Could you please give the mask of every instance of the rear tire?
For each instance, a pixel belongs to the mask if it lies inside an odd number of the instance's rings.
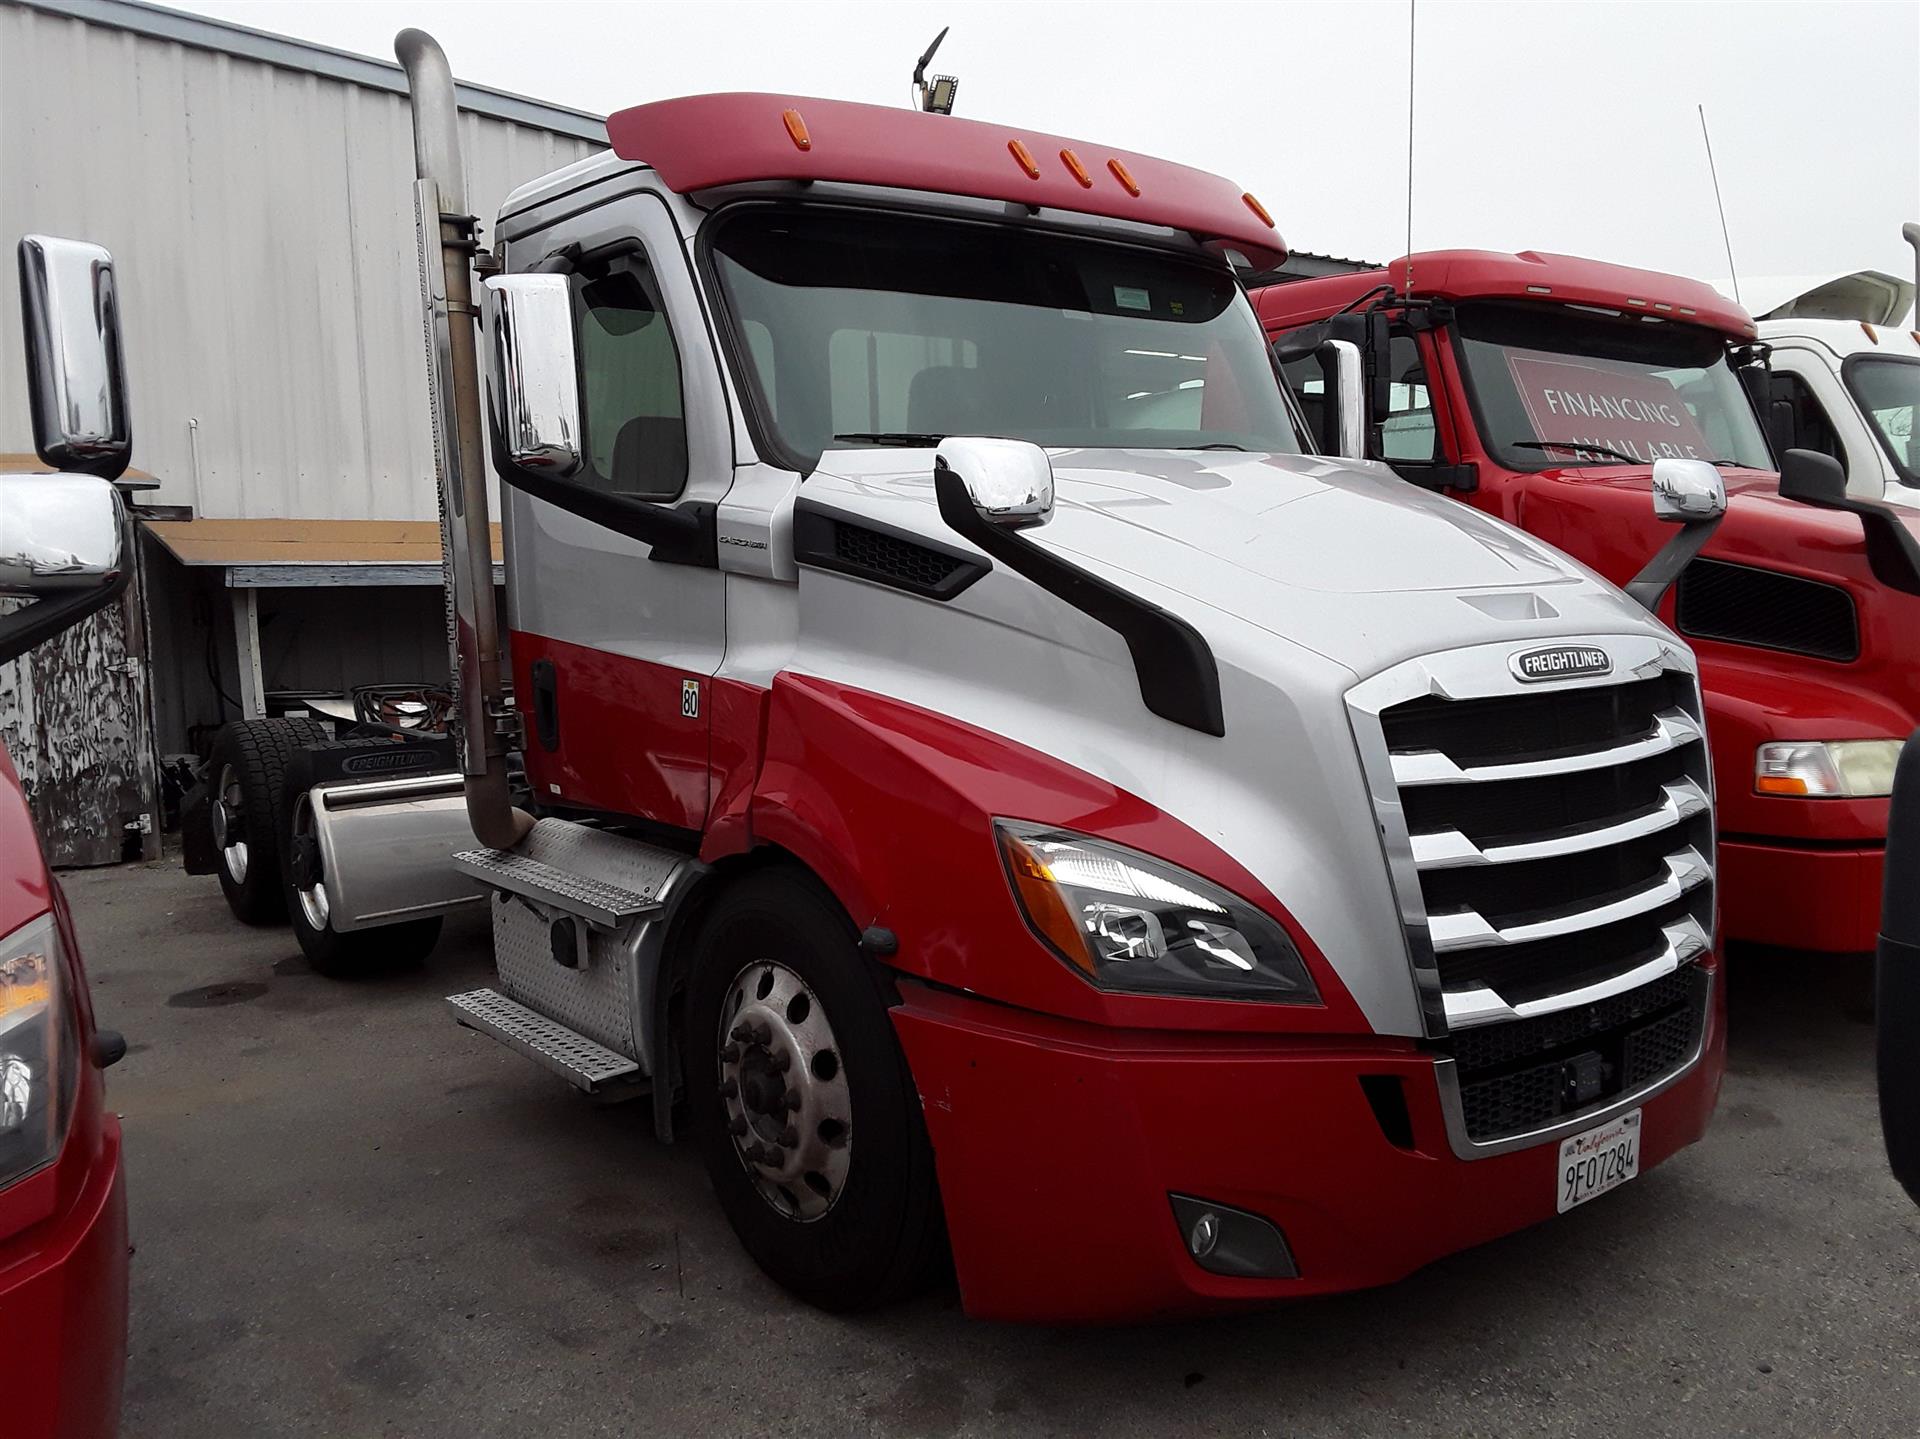
[[[298,850],[312,844],[310,834],[312,807],[304,793],[292,798],[284,905],[301,951],[314,971],[329,978],[349,979],[418,964],[432,952],[442,931],[442,915],[343,932],[332,927],[324,883],[311,882],[305,866],[295,861]]]
[[[898,997],[890,976],[858,951],[853,927],[831,897],[804,873],[775,868],[750,875],[733,887],[693,941],[684,1042],[686,1086],[693,1123],[718,1200],[746,1250],[769,1276],[804,1300],[833,1312],[871,1308],[905,1296],[924,1282],[941,1249],[941,1226],[933,1158],[913,1081],[887,1012]]]
[[[232,914],[249,925],[271,925],[286,920],[281,853],[287,829],[286,775],[289,762],[304,747],[330,738],[323,726],[305,719],[259,719],[227,723],[216,735],[208,766],[212,829],[217,860],[216,873]]]

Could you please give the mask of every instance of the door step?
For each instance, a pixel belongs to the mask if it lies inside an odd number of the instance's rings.
[[[446,997],[446,1002],[458,1023],[485,1034],[547,1067],[577,1088],[590,1094],[641,1079],[640,1064],[487,987]]]
[[[602,929],[615,929],[627,920],[656,912],[662,907],[657,884],[646,891],[630,890],[510,851],[482,848],[455,853],[452,861],[455,868],[494,889],[511,893],[562,912],[575,915]]]

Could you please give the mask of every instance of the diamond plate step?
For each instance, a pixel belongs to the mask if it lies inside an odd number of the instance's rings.
[[[454,867],[493,888],[513,893],[585,919],[602,928],[616,928],[625,920],[657,911],[661,907],[656,888],[643,892],[626,889],[509,851],[485,848],[459,852],[453,856]]]
[[[487,987],[446,997],[446,1002],[458,1023],[486,1034],[550,1069],[582,1091],[593,1094],[612,1082],[641,1078],[638,1063]]]

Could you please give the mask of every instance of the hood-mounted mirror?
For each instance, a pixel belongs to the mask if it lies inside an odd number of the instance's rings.
[[[1663,458],[1656,460],[1652,472],[1652,502],[1656,519],[1682,527],[1625,587],[1627,593],[1650,612],[1657,613],[1669,589],[1710,538],[1726,512],[1727,500],[1724,483],[1717,468],[1709,462],[1695,459]]]

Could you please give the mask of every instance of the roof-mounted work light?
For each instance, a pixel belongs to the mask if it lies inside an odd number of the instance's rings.
[[[944,27],[920,58],[913,73],[912,88],[916,107],[928,113],[950,115],[953,111],[958,83],[957,77],[950,75],[935,75],[930,81],[925,78],[925,70],[951,27]]]

